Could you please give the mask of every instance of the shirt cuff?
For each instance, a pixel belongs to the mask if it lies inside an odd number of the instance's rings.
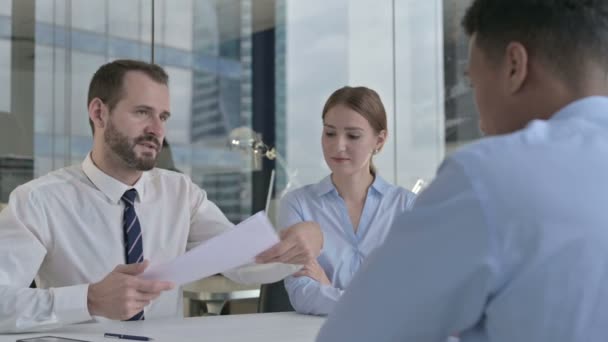
[[[344,291],[342,289],[336,288],[331,285],[320,285],[320,291],[326,300],[324,301],[327,305],[325,311],[328,313],[333,310],[333,308],[338,301],[341,297]]]
[[[51,288],[50,290],[53,296],[53,311],[59,322],[67,324],[76,323],[91,320],[92,318],[88,310],[88,306],[87,301],[89,284],[84,284],[80,285],[70,286],[65,287]]]

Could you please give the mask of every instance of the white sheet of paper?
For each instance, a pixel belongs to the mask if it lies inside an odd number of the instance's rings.
[[[182,285],[253,262],[256,256],[280,241],[278,235],[264,212],[259,212],[224,233],[204,242],[166,264],[152,265],[148,267],[141,276],[143,279],[169,281],[178,285]]]

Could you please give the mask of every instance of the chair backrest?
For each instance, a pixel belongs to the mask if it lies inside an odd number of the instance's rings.
[[[260,295],[258,305],[258,313],[279,312],[284,312],[295,311],[291,304],[283,282],[282,280],[277,282],[268,284],[263,284],[260,289]]]

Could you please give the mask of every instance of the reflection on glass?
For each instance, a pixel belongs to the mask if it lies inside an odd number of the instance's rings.
[[[260,134],[247,127],[244,126],[233,129],[229,135],[228,144],[231,148],[240,150],[252,155],[253,159],[253,169],[261,168],[261,158],[265,157],[270,160],[274,160],[287,176],[287,182],[278,198],[282,197],[285,193],[299,186],[296,180],[297,171],[293,170],[288,167],[287,163],[282,155],[278,153],[274,147],[269,147],[262,139]],[[268,197],[272,195],[272,187],[274,184],[275,170],[272,170],[270,183],[271,189],[268,193]],[[266,208],[268,208],[269,197],[266,200]]]
[[[0,40],[0,84],[6,85],[10,84],[11,76],[10,69],[11,71],[11,42],[6,40]],[[10,104],[11,91],[10,87],[4,87],[0,94],[0,115],[7,114],[10,112],[11,102]],[[6,35],[10,36],[10,32]],[[0,22],[1,20],[4,18],[0,18]]]
[[[169,122],[167,136],[171,141],[176,167],[191,175],[193,181],[205,190],[209,199],[215,202],[232,222],[238,222],[251,214],[253,191],[251,177],[252,168],[244,164],[239,152],[230,150],[225,142],[233,128],[241,126],[251,127],[252,115],[251,103],[252,45],[251,29],[252,11],[247,1],[235,0],[186,0],[178,1],[160,0],[155,2],[155,62],[171,71],[172,118]]]
[[[434,21],[442,0],[383,2],[371,0],[312,0],[308,1],[288,0],[263,1],[251,0],[47,0],[25,1],[0,0],[0,82],[9,85],[0,95],[0,138],[0,160],[15,156],[30,160],[0,171],[0,183],[18,168],[29,168],[29,178],[81,161],[92,144],[86,106],[86,93],[92,73],[102,64],[117,58],[152,60],[166,68],[171,78],[172,117],[166,130],[176,168],[189,175],[234,223],[251,214],[253,198],[266,198],[266,186],[260,190],[258,178],[267,180],[270,175],[252,158],[243,159],[242,153],[225,146],[231,132],[241,127],[264,134],[263,145],[256,149],[271,157],[276,151],[276,192],[283,193],[295,185],[295,172],[287,170],[289,166],[299,170],[302,183],[316,182],[327,173],[319,141],[322,127],[320,116],[324,100],[333,90],[346,84],[365,85],[379,90],[387,108],[393,136],[376,162],[386,178],[408,188],[418,177],[429,179],[443,153],[441,83],[441,54],[434,40],[442,26]],[[32,65],[19,71],[25,88],[11,85],[15,44],[32,50],[22,61]],[[460,103],[457,88],[448,91],[450,98],[446,112],[473,113]],[[13,32],[14,22],[31,24],[29,35]],[[458,75],[462,64],[450,64],[445,62],[450,74]],[[457,15],[450,12],[458,0],[446,1],[446,17]],[[14,104],[25,108],[28,104],[33,108],[22,111],[12,110]],[[456,128],[472,123],[456,120]],[[449,89],[460,83],[451,80],[446,85]]]
[[[443,0],[444,48],[444,64],[445,102],[445,131],[446,153],[449,153],[464,143],[480,138],[481,134],[478,125],[478,114],[474,102],[471,89],[467,83],[465,72],[467,67],[468,49],[468,40],[460,24],[460,20],[463,16],[466,9],[469,5],[469,1],[455,0]]]
[[[274,160],[278,157],[275,148],[270,148],[263,142],[259,133],[254,132],[250,127],[242,126],[231,131],[229,135],[229,146],[232,148],[238,148],[243,150],[252,151],[256,157],[265,157],[270,160]]]
[[[0,15],[9,16],[11,15],[12,9],[12,4],[13,0],[0,0]]]

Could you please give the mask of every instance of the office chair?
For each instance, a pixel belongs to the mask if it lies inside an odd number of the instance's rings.
[[[260,289],[260,295],[258,303],[258,313],[283,312],[295,311],[291,304],[285,288],[283,280],[277,282],[268,284],[263,284]]]

